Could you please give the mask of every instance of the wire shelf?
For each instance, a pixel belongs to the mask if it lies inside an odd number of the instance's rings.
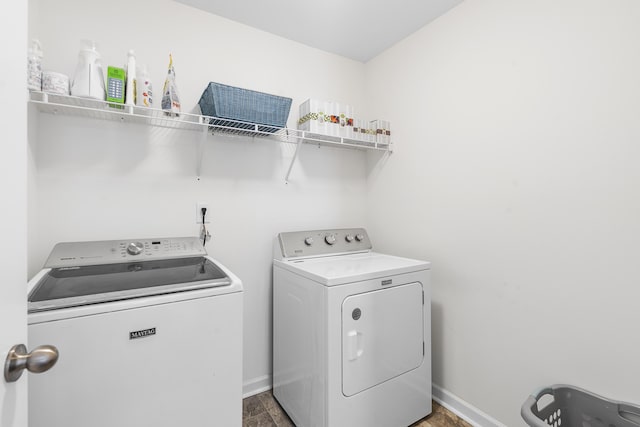
[[[293,143],[308,143],[320,146],[341,147],[362,150],[374,150],[388,152],[392,152],[392,144],[381,144],[356,140],[340,137],[317,134],[298,130],[219,118],[189,113],[172,114],[159,109],[111,103],[106,101],[35,91],[30,91],[30,100],[41,112],[83,117],[102,120],[141,124],[149,126],[192,131],[201,131],[206,130],[213,134],[219,134],[249,137],[258,137],[280,142]]]

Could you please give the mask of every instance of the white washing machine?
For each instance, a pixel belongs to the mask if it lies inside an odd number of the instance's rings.
[[[242,283],[233,273],[208,256],[198,238],[163,238],[146,240],[61,243],[55,246],[43,270],[29,282],[28,340],[30,348],[50,343],[59,349],[59,361],[47,374],[29,376],[29,427],[62,426],[67,427],[202,426],[209,425],[241,427],[242,422]]]
[[[407,426],[431,413],[430,263],[372,252],[371,243],[364,228],[279,233],[274,247],[273,348],[273,394],[298,427],[377,427],[402,427]]]

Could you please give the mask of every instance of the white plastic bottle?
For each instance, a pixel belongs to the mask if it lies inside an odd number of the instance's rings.
[[[83,40],[81,49],[79,53],[78,62],[73,80],[71,86],[71,95],[76,96],[104,100],[106,96],[105,83],[100,60],[101,56],[98,52],[96,42],[89,40]]]
[[[41,91],[42,89],[42,62],[43,54],[40,42],[34,39],[31,46],[28,50],[28,89],[32,90]]]
[[[135,53],[133,50],[129,50],[127,57],[126,76],[125,103],[127,105],[136,105],[136,97],[137,93],[136,84],[136,64]]]
[[[148,107],[152,107],[153,103],[153,92],[152,85],[147,69],[144,64],[140,69],[137,75],[138,76],[136,84],[137,86],[137,94],[136,105]]]

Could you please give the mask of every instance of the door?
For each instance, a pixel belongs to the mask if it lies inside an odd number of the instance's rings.
[[[348,397],[401,375],[420,366],[424,359],[424,299],[422,285],[418,282],[349,296],[342,303],[342,346],[343,394]]]
[[[0,235],[3,239],[0,254],[0,271],[2,272],[0,282],[0,360],[3,368],[8,351],[14,344],[27,344],[26,309],[26,294],[27,272],[26,264],[27,168],[27,118],[26,85],[27,19],[27,1],[14,1],[2,3],[3,20],[0,30],[0,40],[4,40],[2,51],[2,70],[0,78],[0,122],[1,126],[0,149]],[[25,427],[27,423],[27,385],[26,374],[18,382],[5,383],[4,376],[0,377],[0,427]]]

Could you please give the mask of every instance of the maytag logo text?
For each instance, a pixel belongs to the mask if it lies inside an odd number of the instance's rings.
[[[147,337],[156,334],[156,328],[154,327],[155,328],[143,329],[145,330],[134,331],[130,332],[130,340],[134,339]]]

